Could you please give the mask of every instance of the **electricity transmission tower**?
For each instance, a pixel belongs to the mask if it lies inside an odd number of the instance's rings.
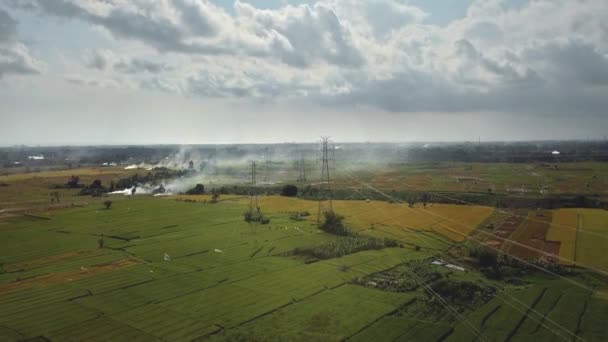
[[[321,214],[326,211],[333,211],[332,202],[332,195],[330,183],[329,159],[328,146],[329,137],[322,137],[322,161],[321,174],[319,184],[319,199],[317,219],[317,224],[321,224]],[[329,201],[329,208],[324,206],[324,201]]]
[[[252,213],[258,212],[259,210],[258,200],[256,188],[256,164],[255,160],[251,162],[251,174],[250,195],[249,212]]]
[[[303,151],[300,151],[299,159],[298,163],[299,175],[297,181],[298,182],[306,182],[305,164],[304,160],[304,156]]]

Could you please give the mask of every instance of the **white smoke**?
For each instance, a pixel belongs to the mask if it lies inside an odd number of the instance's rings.
[[[152,194],[155,189],[159,186],[155,187],[151,185],[143,184],[141,185],[135,186],[133,187],[115,191],[109,193],[109,194],[113,194],[129,196],[133,195],[145,195]],[[132,192],[135,187],[135,193]]]

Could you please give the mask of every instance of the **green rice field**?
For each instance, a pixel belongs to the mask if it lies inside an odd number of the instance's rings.
[[[500,284],[502,292],[487,303],[459,307],[459,316],[450,311],[435,312],[424,309],[427,302],[421,289],[407,292],[393,292],[359,284],[356,280],[416,260],[424,261],[440,252],[435,249],[415,248],[409,246],[363,251],[341,257],[308,263],[287,253],[297,248],[303,249],[341,238],[321,231],[311,221],[291,221],[286,213],[272,213],[268,225],[245,223],[241,217],[247,207],[238,201],[222,201],[215,203],[177,201],[173,198],[133,197],[113,197],[113,207],[106,211],[99,203],[49,212],[42,216],[13,217],[0,223],[0,238],[2,242],[0,285],[0,341],[16,341],[39,338],[54,341],[115,341],[276,340],[356,340],[472,340],[483,336],[491,340],[554,340],[570,331],[589,341],[601,341],[607,334],[599,318],[608,316],[608,301],[559,279],[545,278],[519,286]],[[474,270],[463,273],[449,271],[448,277],[459,279],[483,279]],[[556,321],[547,328],[533,319]],[[543,315],[536,317],[528,312],[529,305]],[[103,239],[105,247],[99,248],[99,239]]]

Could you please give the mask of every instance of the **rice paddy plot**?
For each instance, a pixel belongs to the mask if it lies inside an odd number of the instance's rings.
[[[162,302],[159,305],[181,313],[196,316],[198,321],[204,324],[209,325],[217,324],[223,327],[232,327],[239,324],[282,306],[290,303],[291,299],[284,293],[278,293],[270,296],[266,293],[259,290],[254,290],[239,286],[238,284],[228,284],[211,288],[186,295],[170,300]]]
[[[33,311],[41,307],[53,306],[55,303],[69,301],[70,299],[82,297],[88,295],[87,291],[69,286],[54,285],[52,286],[26,289],[21,291],[0,294],[0,322],[7,321],[14,313]]]
[[[137,308],[109,316],[119,321],[126,323],[135,328],[163,340],[178,341],[190,341],[199,337],[202,337],[219,330],[219,327],[206,323],[197,317],[192,316],[185,314],[178,310],[174,310],[165,306],[152,304]]]
[[[223,281],[215,277],[211,277],[201,272],[186,273],[178,274],[148,282],[143,283],[127,288],[126,291],[147,298],[149,302],[159,302],[168,300],[199,291],[205,288],[211,287]]]
[[[131,267],[127,269],[123,269],[110,272],[72,282],[71,285],[75,287],[89,291],[93,294],[97,294],[118,289],[130,287],[149,282],[154,280],[153,276],[149,271],[149,266],[139,264]]]
[[[419,204],[412,208],[402,203],[391,203],[383,201],[359,201],[333,200],[333,211],[345,217],[345,221],[348,227],[354,231],[366,234],[378,227],[390,234],[397,236],[403,231],[426,231],[439,234],[453,241],[461,241],[492,213],[493,208],[478,206],[467,206],[440,204],[432,204],[425,208]],[[266,196],[259,199],[260,205],[264,211],[271,212],[286,213],[294,211],[310,211],[309,221],[317,221],[318,202],[293,198],[287,198],[276,196]],[[403,242],[411,242],[403,237]]]
[[[590,294],[585,290],[560,280],[549,280],[541,278],[534,278],[532,283],[524,287],[506,288],[505,293],[501,293],[479,309],[467,315],[467,319],[490,340],[533,341],[554,341],[564,339],[573,340],[573,333],[588,341],[601,341],[606,336],[600,334],[605,330],[596,326],[597,316],[592,315],[598,311],[608,309],[608,301],[600,300],[590,300]],[[471,340],[475,334],[461,322],[455,328],[454,333],[449,336],[448,341]]]
[[[608,250],[606,246],[608,245],[608,211],[597,209],[560,209],[555,212],[553,223],[547,235],[552,240],[561,242],[560,252],[560,256],[569,260],[583,267],[588,266],[593,267],[608,272]]]
[[[31,310],[13,312],[9,315],[0,317],[0,324],[11,328],[23,335],[23,338],[32,338],[54,330],[63,328],[98,317],[101,313],[93,309],[85,308],[71,302],[56,302],[51,305],[37,307]]]
[[[111,315],[116,314],[142,306],[149,304],[151,302],[150,298],[143,296],[135,291],[130,291],[127,289],[117,289],[111,291],[93,295],[89,295],[78,298],[74,301],[81,306],[97,310],[104,313],[106,315]]]
[[[596,297],[591,297],[588,301],[585,307],[585,311],[582,315],[582,320],[579,328],[581,331],[581,337],[588,341],[603,341],[608,335],[608,326],[605,321],[605,316],[608,311],[608,300]]]
[[[220,333],[214,336],[220,339],[237,339],[241,338],[267,340],[275,340],[279,335],[282,339],[307,341],[312,340],[337,341],[341,340],[357,333],[361,328],[390,313],[397,307],[411,299],[408,294],[397,294],[374,290],[352,285],[344,285],[337,288],[326,290],[298,302],[277,310],[267,315],[225,333]]]
[[[449,335],[452,328],[451,326],[438,323],[414,319],[402,316],[396,313],[391,313],[370,325],[362,331],[348,339],[350,341],[369,341],[384,340],[401,341],[424,340],[441,340],[441,337]]]
[[[107,317],[100,317],[53,331],[44,335],[53,341],[68,341],[72,342],[85,341],[100,342],[125,340],[123,341],[144,342],[158,342],[163,341],[156,337],[141,330],[133,327],[129,325]]]
[[[519,322],[525,319],[527,307],[534,307],[542,297],[546,288],[538,286],[512,291],[509,294],[518,299],[522,304],[517,304],[513,306],[505,303],[505,301],[512,302],[513,300],[503,294],[499,295],[474,312],[466,316],[467,321],[487,338],[491,340],[507,340],[511,334],[516,333],[520,323]],[[472,340],[476,338],[477,334],[467,323],[463,321],[456,325],[454,332],[448,337],[447,341],[455,341]]]
[[[562,258],[569,260],[574,260],[574,255],[578,224],[578,209],[561,209],[553,211],[553,215],[549,230],[547,231],[546,240],[555,241],[560,243],[559,256]]]

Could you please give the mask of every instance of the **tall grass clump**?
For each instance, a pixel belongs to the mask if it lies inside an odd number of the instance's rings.
[[[352,236],[321,244],[307,250],[303,250],[302,254],[319,259],[327,259],[334,258],[366,250],[377,250],[390,247],[397,247],[397,241],[389,239],[381,239],[368,237]]]

